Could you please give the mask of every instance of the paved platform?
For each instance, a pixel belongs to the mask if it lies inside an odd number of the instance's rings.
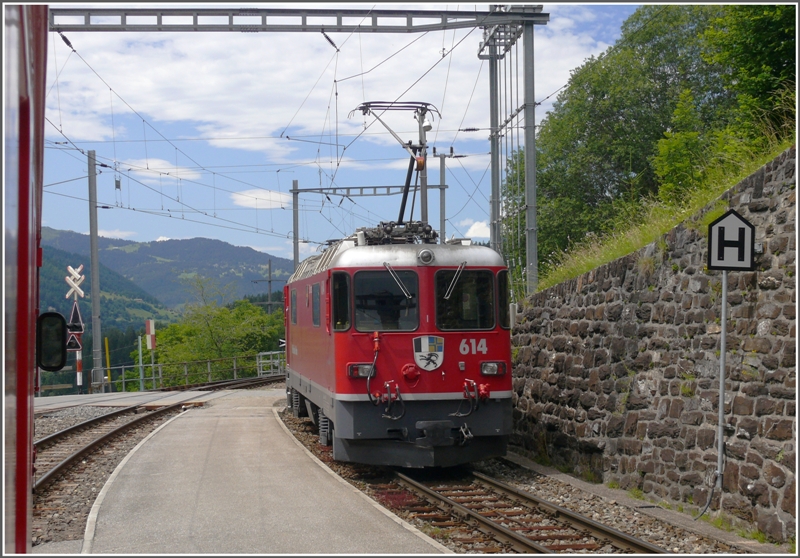
[[[35,553],[149,554],[420,554],[451,553],[448,549],[388,512],[333,473],[293,438],[275,412],[286,403],[283,389],[251,391],[225,391],[204,406],[188,409],[158,429],[125,458],[101,491],[90,513],[84,540],[78,550],[78,541],[35,546]]]

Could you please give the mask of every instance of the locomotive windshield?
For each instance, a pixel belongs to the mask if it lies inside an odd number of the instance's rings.
[[[492,272],[488,270],[439,270],[435,276],[436,318],[436,325],[441,330],[457,330],[490,329],[495,326],[494,295],[494,277]],[[452,290],[449,297],[445,298],[448,290]],[[454,281],[459,271],[461,275]]]
[[[368,332],[386,330],[398,330],[409,331],[417,329],[419,323],[418,312],[418,278],[414,271],[393,270],[399,282],[388,271],[360,271],[355,274],[353,289],[355,296],[355,330]],[[401,287],[405,288],[410,297],[406,295]]]

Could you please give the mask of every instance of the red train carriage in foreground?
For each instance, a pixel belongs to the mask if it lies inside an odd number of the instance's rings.
[[[41,265],[41,218],[43,183],[44,125],[48,19],[48,7],[44,5],[4,5],[4,36],[3,40],[4,98],[3,222],[4,296],[3,330],[4,342],[4,553],[25,553],[31,550],[31,526],[34,453],[33,442],[33,407],[37,365],[46,370],[60,370],[66,361],[66,323],[62,315],[54,313],[39,314],[39,269]]]
[[[511,427],[510,325],[508,272],[500,255],[492,249],[463,242],[436,244],[436,235],[425,222],[391,223],[372,229],[360,229],[355,235],[331,244],[322,254],[303,260],[284,288],[286,307],[287,402],[297,416],[311,416],[319,428],[320,443],[333,446],[333,459],[368,464],[410,467],[452,466],[506,454]]]

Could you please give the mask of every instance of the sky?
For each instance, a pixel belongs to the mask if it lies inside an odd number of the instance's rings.
[[[386,126],[403,141],[418,141],[418,125],[410,111],[388,111],[380,116],[385,125],[355,109],[365,101],[421,101],[435,106],[427,139],[429,148],[459,156],[446,159],[445,235],[488,241],[491,187],[489,145],[489,63],[478,59],[481,29],[417,33],[248,33],[226,32],[63,32],[71,47],[56,33],[49,34],[43,226],[89,234],[88,153],[93,149],[97,162],[98,235],[138,242],[205,237],[291,259],[293,254],[292,184],[296,180],[299,189],[365,186],[402,186],[405,181],[410,156]],[[573,70],[613,45],[626,18],[636,10],[636,4],[541,4],[550,17],[548,24],[535,26],[534,44],[536,121],[543,119]],[[300,260],[319,251],[328,240],[346,237],[358,228],[399,219],[401,196],[349,196],[301,192],[299,199]],[[336,8],[486,11],[489,4],[336,4]],[[440,201],[438,189],[428,189],[428,221],[439,230]],[[514,83],[501,92],[504,116],[520,104]],[[440,158],[428,158],[428,185],[439,185]],[[404,219],[421,219],[420,198],[408,199]],[[103,4],[94,7],[166,7],[170,4]],[[501,65],[503,78],[514,74],[511,57]],[[299,7],[289,4],[245,4],[260,8]],[[204,8],[233,6],[229,4],[192,4]],[[87,7],[83,4],[58,4],[53,7]],[[517,50],[521,72],[522,40]],[[318,3],[305,6],[327,8],[331,4]]]

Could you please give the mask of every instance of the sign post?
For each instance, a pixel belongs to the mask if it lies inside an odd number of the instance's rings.
[[[71,266],[67,266],[69,275],[64,278],[70,288],[64,298],[74,297],[73,305],[67,325],[68,338],[67,345],[67,351],[71,351],[76,353],[76,384],[78,388],[78,393],[82,394],[83,376],[82,371],[82,353],[81,336],[84,331],[84,325],[81,316],[78,301],[78,297],[84,297],[84,292],[80,287],[81,283],[85,280],[85,276],[81,275],[83,268],[82,263],[76,270]]]
[[[148,319],[146,322],[145,334],[146,332],[146,347],[150,351],[151,361],[152,389],[156,389],[156,378],[154,361],[154,357],[156,345],[155,324],[154,319]]]
[[[708,236],[708,255],[707,266],[709,270],[722,270],[721,324],[718,421],[718,452],[716,488],[721,490],[723,478],[724,399],[726,363],[727,299],[728,271],[751,271],[755,269],[754,261],[755,227],[734,210],[730,210],[709,225]],[[709,499],[710,505],[713,489]]]

